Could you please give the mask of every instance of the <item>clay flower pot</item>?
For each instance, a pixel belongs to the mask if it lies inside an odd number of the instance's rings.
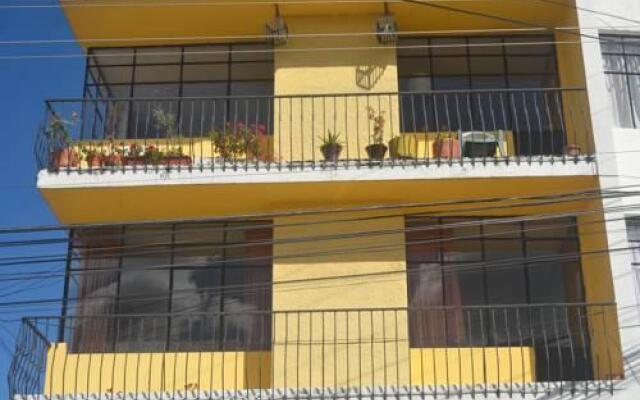
[[[442,138],[435,141],[433,145],[433,152],[435,158],[446,159],[456,159],[461,157],[461,148],[459,140],[456,138]]]
[[[376,143],[378,144],[372,144],[365,147],[366,151],[370,160],[382,161],[384,158],[388,149],[386,145],[381,143]]]
[[[75,167],[79,166],[80,160],[79,154],[74,149],[70,148],[64,148],[53,151],[50,162],[52,169],[57,170],[61,168],[68,167]]]

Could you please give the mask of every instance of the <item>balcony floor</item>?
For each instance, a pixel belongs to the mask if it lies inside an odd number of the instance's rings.
[[[583,176],[596,175],[596,165],[592,157],[532,156],[533,157],[484,158],[468,158],[452,160],[398,160],[372,161],[367,160],[353,161],[294,163],[257,163],[253,162],[219,163],[195,163],[192,167],[174,166],[168,168],[163,166],[109,167],[94,170],[69,168],[57,172],[41,171],[38,176],[38,187],[48,189],[78,187],[104,187],[194,184],[281,183],[310,182],[364,181],[452,179],[507,177]]]
[[[544,397],[585,398],[613,393],[615,381],[592,380],[575,382],[567,381],[501,384],[449,385],[380,386],[314,388],[282,389],[216,390],[186,390],[144,393],[146,392],[130,393],[106,393],[51,395],[15,395],[13,400],[195,400],[199,399],[226,400],[248,399],[255,400],[279,400],[283,399],[300,400],[321,400],[325,399],[340,400],[356,399],[361,400],[423,400],[427,398],[487,398],[497,398],[501,397],[529,399]]]

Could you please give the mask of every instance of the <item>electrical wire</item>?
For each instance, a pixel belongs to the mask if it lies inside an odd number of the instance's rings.
[[[255,220],[280,217],[320,216],[329,214],[382,211],[386,210],[420,208],[443,207],[489,203],[525,201],[540,201],[531,205],[545,204],[543,202],[558,199],[576,198],[576,202],[582,196],[596,195],[601,196],[614,196],[631,197],[635,193],[625,192],[622,190],[637,188],[640,184],[610,186],[605,190],[597,189],[574,191],[545,195],[533,195],[484,197],[478,198],[449,199],[440,201],[384,204],[356,206],[298,209],[292,209],[285,211],[280,211],[244,214],[240,215],[204,218],[176,219],[166,219],[160,222],[150,221],[111,221],[107,223],[74,224],[60,225],[43,225],[23,227],[8,227],[0,228],[0,235],[52,231],[66,231],[70,229],[114,227],[115,226],[172,224],[176,223],[235,222],[239,221],[244,223],[248,220]],[[334,219],[327,219],[319,221],[285,222],[280,226],[285,227],[320,224],[325,224],[332,221],[339,222],[360,221],[381,218],[380,216],[361,216],[356,218]],[[462,212],[485,211],[500,206],[490,205],[483,208],[454,210]],[[255,229],[255,223],[246,227]],[[405,211],[400,215],[406,215]],[[618,193],[613,191],[623,191]],[[270,224],[263,227],[271,226]]]

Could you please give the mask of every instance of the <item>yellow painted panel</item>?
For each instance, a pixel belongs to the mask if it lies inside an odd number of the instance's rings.
[[[210,0],[176,6],[175,2],[163,6],[154,0],[139,0],[132,4],[130,0],[109,0],[111,7],[75,7],[77,1],[63,2],[63,9],[77,38],[85,40],[84,45],[117,46],[132,44],[161,44],[183,42],[223,41],[222,36],[239,35],[252,35],[254,40],[264,34],[264,24],[272,18],[276,12],[273,1],[255,2],[234,4],[228,0]],[[577,26],[577,12],[569,7],[520,0],[512,6],[504,7],[504,0],[455,1],[450,7],[502,17],[500,19],[402,2],[388,2],[389,10],[396,18],[399,29],[404,31],[498,29],[514,29],[527,27],[526,23],[548,26]],[[279,12],[286,20],[306,16],[350,16],[354,17],[369,16],[371,22],[366,32],[373,32],[374,17],[384,14],[384,3],[350,1],[319,4],[311,0],[306,5],[304,0],[279,4]],[[320,23],[314,27],[317,32],[322,32],[324,27]],[[299,33],[298,29],[290,26],[290,33]],[[516,19],[525,23],[509,22],[509,18]],[[102,39],[103,41],[93,43],[87,39]],[[155,41],[143,40],[150,37],[160,39]],[[131,37],[129,42],[120,39]],[[349,34],[355,30],[346,30]]]
[[[408,382],[408,323],[406,310],[354,311],[359,309],[402,308],[407,306],[406,268],[402,217],[376,218],[360,221],[331,222],[333,216],[279,217],[274,222],[274,240],[279,241],[317,236],[350,235],[355,237],[299,243],[283,243],[274,245],[273,290],[273,310],[303,310],[309,313],[278,314],[274,321],[275,344],[273,350],[275,387],[345,386],[404,383]],[[344,253],[344,249],[368,246],[390,246],[389,250]],[[396,234],[381,236],[360,236],[361,232],[397,230]],[[371,216],[361,213],[341,215],[346,219]],[[343,312],[321,311],[334,308]],[[296,257],[297,253],[315,254]]]
[[[324,208],[342,206],[362,206],[376,204],[403,204],[415,202],[429,203],[444,201],[524,196],[552,195],[597,189],[597,177],[591,176],[456,179],[376,181],[317,182],[230,184],[182,184],[170,185],[173,173],[168,171],[166,179],[158,178],[158,185],[90,188],[72,187],[40,190],[61,223],[118,222],[169,219],[210,218],[220,216],[302,209]],[[564,203],[518,208],[518,213],[527,214],[537,212],[584,210],[589,204],[577,201]],[[443,215],[460,214],[460,209],[475,208],[467,204],[430,207],[429,211],[442,211]],[[514,210],[506,209],[504,202],[500,209],[487,209],[474,215],[494,215]],[[474,214],[468,210],[464,214]]]
[[[47,360],[44,393],[50,395],[59,394],[123,392],[147,392],[156,391],[228,389],[262,388],[270,386],[270,376],[271,356],[270,352],[186,352],[146,353],[105,353],[83,354],[69,353],[65,343],[53,343],[47,353]]]
[[[514,383],[526,383],[535,381],[535,353],[532,347],[466,347],[462,348],[411,348],[411,385],[452,385]]]
[[[436,156],[434,152],[434,145],[437,140],[451,137],[458,138],[460,133],[454,132],[412,132],[410,133],[403,133],[398,137],[393,139],[390,143],[390,155],[394,157],[407,158],[433,158]],[[513,132],[509,131],[503,131],[502,136],[502,140],[499,142],[494,157],[506,157],[515,155],[515,150],[513,136]]]

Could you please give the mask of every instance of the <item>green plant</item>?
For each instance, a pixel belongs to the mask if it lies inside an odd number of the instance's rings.
[[[326,135],[318,138],[321,140],[322,146],[321,144],[322,147],[327,146],[341,146],[342,142],[340,138],[341,134],[339,133],[334,133],[330,130],[328,130]]]
[[[105,153],[102,149],[98,148],[102,146],[96,144],[96,147],[83,147],[81,148],[81,152],[84,156],[85,160],[90,164],[92,164],[94,160],[101,159],[105,157]]]
[[[156,106],[152,111],[152,115],[159,133],[164,134],[167,138],[171,138],[175,137],[177,132],[176,115],[175,113],[167,112],[159,106]]]
[[[144,151],[144,155],[143,155],[146,160],[152,164],[157,164],[161,162],[165,156],[165,155],[160,149],[153,145],[149,145],[147,146],[146,146]]]
[[[72,111],[70,119],[65,119],[55,113],[53,113],[49,121],[45,131],[51,140],[55,140],[60,142],[65,145],[69,145],[71,142],[71,138],[70,129],[74,126],[78,118],[78,114]]]
[[[384,129],[386,122],[385,111],[376,111],[373,107],[369,106],[367,107],[368,119],[373,123],[372,144],[384,144]]]

